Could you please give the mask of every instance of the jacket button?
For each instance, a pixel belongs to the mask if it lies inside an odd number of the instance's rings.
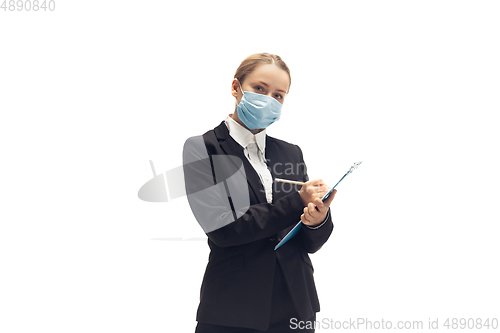
[[[271,238],[268,240],[273,241],[275,240],[275,238]]]

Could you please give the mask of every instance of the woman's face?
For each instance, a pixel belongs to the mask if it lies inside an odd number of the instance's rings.
[[[241,86],[242,90],[266,95],[274,98],[283,104],[285,95],[288,89],[290,81],[288,75],[284,70],[273,64],[261,64],[256,67],[253,72],[247,74]],[[239,87],[239,81],[235,78],[232,85],[232,94],[237,100],[238,105],[243,95]]]

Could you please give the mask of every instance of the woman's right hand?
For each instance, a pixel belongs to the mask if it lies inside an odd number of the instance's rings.
[[[328,191],[329,189],[322,179],[319,178],[317,179],[310,180],[303,185],[299,192],[300,195],[304,204],[304,206],[308,206],[308,203],[315,202],[317,198],[321,199]]]

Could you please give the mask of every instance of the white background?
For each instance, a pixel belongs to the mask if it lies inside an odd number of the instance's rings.
[[[365,163],[342,183],[332,206],[335,229],[330,239],[318,253],[311,255],[322,309],[317,319],[422,320],[427,325],[428,319],[499,317],[499,170],[500,4],[496,1],[147,1],[56,1],[55,12],[0,12],[1,207],[0,214],[0,332],[193,332],[201,282],[208,256],[208,246],[201,240],[167,241],[163,239],[206,237],[194,219],[184,197],[165,204],[140,201],[136,192],[152,175],[149,160],[153,160],[158,174],[180,165],[183,141],[217,126],[235,108],[229,87],[238,64],[251,53],[268,52],[280,55],[291,69],[292,83],[279,121],[268,128],[268,134],[301,146],[311,179],[321,177],[332,186],[356,159]]]

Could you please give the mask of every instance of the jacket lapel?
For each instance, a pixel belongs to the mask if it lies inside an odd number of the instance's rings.
[[[276,147],[274,140],[270,137],[266,135],[266,160],[268,168],[270,171],[273,180],[272,187],[272,191],[273,203],[283,195],[279,188],[280,184],[275,182],[275,178],[280,178],[275,175],[276,169],[276,163],[279,163],[278,158],[280,154],[278,149]]]
[[[224,120],[220,125],[215,128],[215,133],[220,145],[221,149],[228,155],[236,156],[242,160],[244,167],[247,181],[250,187],[253,191],[259,202],[267,203],[264,189],[259,177],[257,173],[244,154],[243,149],[230,135]]]
[[[284,196],[299,190],[301,186],[278,182],[273,181],[277,178],[297,179],[298,175],[298,167],[296,163],[290,163],[290,156],[287,155],[288,152],[279,147],[279,146],[272,137],[266,136],[266,158],[267,164],[272,176],[273,182],[273,202]]]

